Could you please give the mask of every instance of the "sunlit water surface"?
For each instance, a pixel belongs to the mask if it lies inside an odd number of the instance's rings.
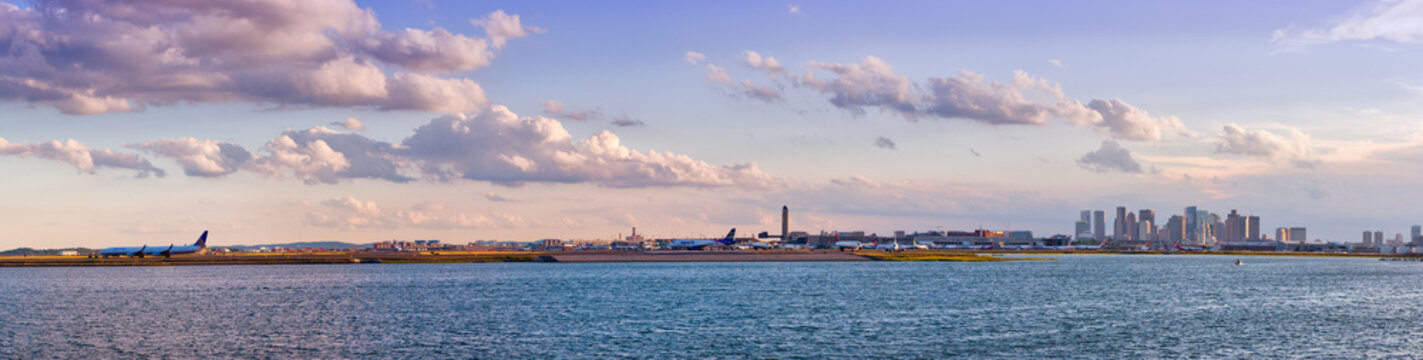
[[[1243,266],[1233,266],[1233,257],[1179,256],[1060,256],[1060,260],[989,263],[648,263],[622,264],[421,264],[56,268],[0,268],[0,358],[867,358],[1094,358],[1423,357],[1423,263],[1380,262],[1375,259],[1247,257]]]

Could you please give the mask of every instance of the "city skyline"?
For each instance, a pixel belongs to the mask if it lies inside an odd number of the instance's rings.
[[[980,3],[976,2],[616,3],[267,1],[227,2],[203,6],[178,2],[121,3],[0,1],[0,143],[1,195],[0,248],[106,246],[182,239],[209,229],[216,244],[335,240],[366,242],[397,239],[602,239],[628,230],[671,237],[714,236],[732,227],[776,232],[787,204],[792,231],[978,229],[1029,230],[1040,236],[1077,233],[1071,213],[1097,233],[1103,218],[1080,210],[1131,208],[1104,235],[1163,228],[1186,206],[1261,215],[1271,236],[1277,227],[1307,226],[1310,238],[1356,242],[1364,230],[1410,235],[1423,218],[1408,195],[1423,178],[1423,77],[1416,60],[1423,51],[1423,1],[1192,3],[1121,1]],[[1199,231],[1199,215],[1180,218],[1181,232]]]

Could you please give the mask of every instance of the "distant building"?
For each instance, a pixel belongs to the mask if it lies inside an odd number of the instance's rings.
[[[1256,241],[1261,240],[1260,220],[1259,216],[1252,216],[1246,216],[1246,223],[1245,236],[1247,241]]]
[[[1282,242],[1286,242],[1291,241],[1289,229],[1281,227],[1283,228],[1277,228],[1275,237],[1277,241]]]
[[[1138,211],[1137,222],[1140,224],[1147,224],[1147,231],[1143,232],[1139,232],[1138,236],[1143,240],[1151,240],[1155,239],[1156,226],[1158,225],[1155,215],[1154,210],[1146,209],[1142,209]]]
[[[1383,233],[1382,231],[1375,231],[1373,234],[1373,242],[1376,244],[1384,244]]]
[[[1417,225],[1413,225],[1411,228],[1411,235],[1409,239],[1412,243],[1417,244],[1423,243],[1423,226]]]
[[[1184,216],[1174,215],[1169,218],[1165,227],[1168,241],[1179,243],[1185,239],[1185,220]]]
[[[1116,208],[1116,216],[1114,220],[1114,231],[1112,237],[1113,240],[1125,240],[1126,226],[1127,226],[1126,219],[1126,209],[1123,205]]]
[[[1362,232],[1362,243],[1364,247],[1374,246],[1373,243],[1372,233],[1366,230]]]
[[[1094,229],[1093,233],[1096,240],[1100,241],[1105,240],[1105,232],[1104,219],[1105,215],[1104,211],[1098,210],[1093,212],[1094,222]]]
[[[1292,227],[1288,229],[1290,241],[1306,242],[1308,239],[1305,227]]]

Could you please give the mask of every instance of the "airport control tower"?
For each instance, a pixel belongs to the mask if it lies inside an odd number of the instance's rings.
[[[782,214],[781,240],[782,243],[786,243],[789,239],[788,224],[789,219],[788,214],[788,206],[783,205]]]

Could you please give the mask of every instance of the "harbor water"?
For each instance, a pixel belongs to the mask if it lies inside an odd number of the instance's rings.
[[[803,263],[397,264],[141,267],[0,268],[0,358],[911,358],[1332,358],[1423,358],[1423,262],[1383,262],[1368,258],[1248,257],[1196,256],[1056,255],[1059,260],[982,263],[916,262]]]

